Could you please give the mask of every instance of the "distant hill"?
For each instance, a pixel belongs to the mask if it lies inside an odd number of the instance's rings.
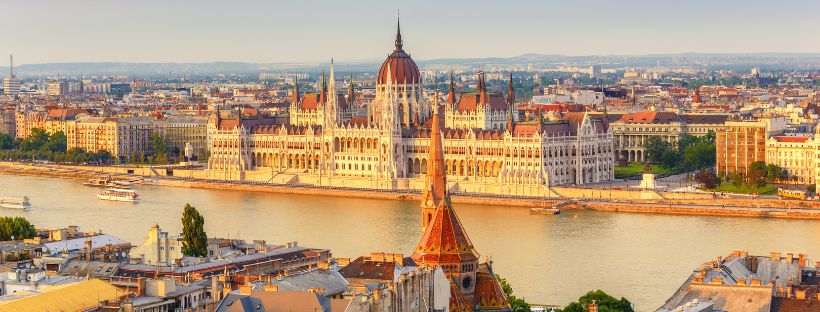
[[[448,58],[424,60],[415,60],[423,67],[479,67],[492,65],[545,66],[569,65],[574,66],[587,66],[593,64],[599,64],[605,67],[642,66],[707,66],[713,68],[743,68],[757,66],[771,69],[820,68],[820,53],[681,53],[675,54],[576,56],[529,53],[511,57],[463,58]],[[132,75],[150,77],[184,74],[193,76],[223,74],[257,74],[263,72],[286,72],[290,71],[309,72],[319,72],[327,69],[329,63],[257,63],[235,62],[185,63],[142,63],[120,62],[78,62],[68,63],[27,64],[15,66],[15,72],[25,76],[54,75],[59,73],[65,75]],[[376,72],[382,60],[358,60],[336,63],[336,70],[340,72]],[[8,67],[0,67],[0,73],[8,73]]]

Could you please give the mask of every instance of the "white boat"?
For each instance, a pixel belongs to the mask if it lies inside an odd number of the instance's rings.
[[[0,208],[24,209],[30,209],[31,205],[27,196],[21,197],[0,197]]]
[[[97,195],[98,199],[105,200],[115,201],[132,202],[136,202],[140,200],[139,196],[134,190],[118,188],[110,188]]]

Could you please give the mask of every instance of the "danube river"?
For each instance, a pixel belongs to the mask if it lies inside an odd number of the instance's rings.
[[[591,289],[601,289],[617,297],[624,296],[634,303],[638,311],[653,311],[663,303],[700,263],[742,248],[756,254],[767,255],[771,251],[807,253],[812,260],[820,258],[820,221],[808,220],[662,215],[576,211],[566,211],[557,216],[529,215],[527,208],[457,205],[455,209],[480,255],[492,257],[495,271],[509,280],[518,294],[535,303],[564,305]],[[267,240],[270,244],[297,241],[304,246],[332,249],[334,256],[354,258],[372,252],[411,253],[420,238],[420,214],[417,202],[379,200],[147,186],[137,186],[144,201],[139,204],[103,202],[94,197],[101,189],[83,186],[80,181],[47,178],[0,175],[0,195],[30,197],[33,207],[30,211],[0,209],[3,216],[25,216],[37,226],[51,228],[77,224],[83,230],[101,231],[140,244],[151,225],[156,224],[172,233],[180,233],[182,208],[188,201],[204,215],[208,236]]]

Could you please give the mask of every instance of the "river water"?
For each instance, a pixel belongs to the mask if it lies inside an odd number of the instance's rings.
[[[517,294],[534,303],[563,305],[593,289],[601,289],[617,297],[625,297],[634,303],[637,311],[655,311],[701,263],[740,249],[767,256],[770,251],[807,253],[811,259],[820,259],[820,221],[756,218],[661,215],[582,211],[566,211],[556,216],[530,215],[527,208],[465,205],[456,205],[455,209],[480,255],[493,257],[495,272],[509,279]],[[33,206],[30,211],[0,209],[2,216],[25,216],[39,228],[53,228],[76,224],[83,230],[100,230],[139,245],[152,224],[156,224],[172,233],[180,233],[182,209],[188,201],[204,215],[208,236],[267,240],[269,244],[296,241],[303,246],[331,249],[335,257],[355,257],[373,252],[411,253],[421,236],[419,203],[414,202],[165,187],[144,185],[136,187],[144,201],[137,204],[99,201],[95,196],[101,189],[84,186],[76,180],[0,175],[0,195],[29,196]]]

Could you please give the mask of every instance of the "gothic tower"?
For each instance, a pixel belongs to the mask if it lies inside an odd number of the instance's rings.
[[[421,266],[432,267],[440,266],[456,286],[460,294],[469,300],[473,298],[475,286],[479,255],[475,249],[452,206],[447,186],[442,136],[442,116],[444,108],[437,106],[437,95],[434,99],[435,110],[432,119],[432,127],[430,137],[429,157],[426,186],[423,192],[421,205],[424,231],[421,239],[411,258]]]

